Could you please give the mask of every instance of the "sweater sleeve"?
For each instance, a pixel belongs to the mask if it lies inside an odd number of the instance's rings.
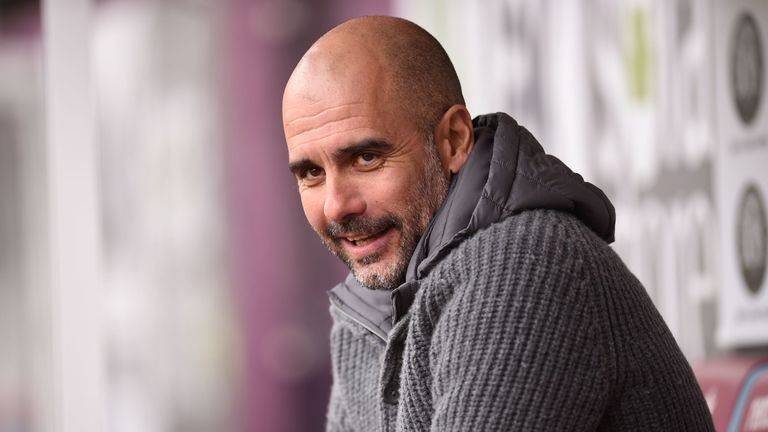
[[[551,431],[559,430],[588,431],[596,429],[609,396],[612,359],[603,342],[600,327],[596,322],[590,285],[580,274],[579,262],[550,258],[515,262],[511,265],[493,265],[499,259],[491,257],[487,262],[479,263],[462,285],[455,288],[434,328],[430,358],[433,379],[432,396],[434,410],[431,425],[433,431],[491,431],[506,430]]]

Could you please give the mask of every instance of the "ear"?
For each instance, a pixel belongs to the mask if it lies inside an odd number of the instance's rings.
[[[443,167],[447,171],[453,174],[457,173],[466,161],[474,145],[474,130],[470,114],[464,105],[457,104],[450,107],[443,115],[435,131],[435,140]]]

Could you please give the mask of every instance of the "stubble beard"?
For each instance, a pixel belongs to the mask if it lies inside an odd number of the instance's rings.
[[[376,219],[360,216],[341,222],[331,222],[325,233],[320,236],[325,245],[350,268],[354,276],[361,284],[370,289],[381,290],[392,290],[404,282],[409,262],[420,239],[446,195],[449,187],[449,180],[444,173],[433,138],[429,136],[427,154],[419,181],[409,192],[403,201],[404,209],[398,214],[390,213]],[[382,232],[388,229],[393,229],[399,232],[399,240],[394,260],[376,271],[371,266],[379,262],[386,251],[375,253],[358,260],[354,260],[346,254],[341,244],[343,233],[371,233]]]

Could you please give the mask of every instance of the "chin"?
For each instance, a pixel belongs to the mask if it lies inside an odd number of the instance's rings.
[[[403,282],[405,273],[405,267],[400,263],[392,263],[388,264],[380,262],[366,265],[356,265],[352,267],[352,272],[358,281],[367,288],[379,290],[392,290],[396,288]]]

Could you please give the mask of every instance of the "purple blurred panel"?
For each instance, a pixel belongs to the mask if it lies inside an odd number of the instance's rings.
[[[292,193],[275,180],[285,169],[283,148],[279,104],[283,72],[281,68],[282,49],[280,45],[265,43],[254,37],[253,1],[230,1],[225,7],[223,29],[223,59],[224,130],[229,197],[232,276],[238,298],[240,317],[244,334],[245,375],[240,395],[240,431],[287,431],[293,429],[286,412],[290,410],[290,391],[264,360],[266,355],[264,351],[274,326],[288,311],[289,306],[282,295],[286,287],[292,285],[290,238],[292,228],[280,210],[281,203]]]

